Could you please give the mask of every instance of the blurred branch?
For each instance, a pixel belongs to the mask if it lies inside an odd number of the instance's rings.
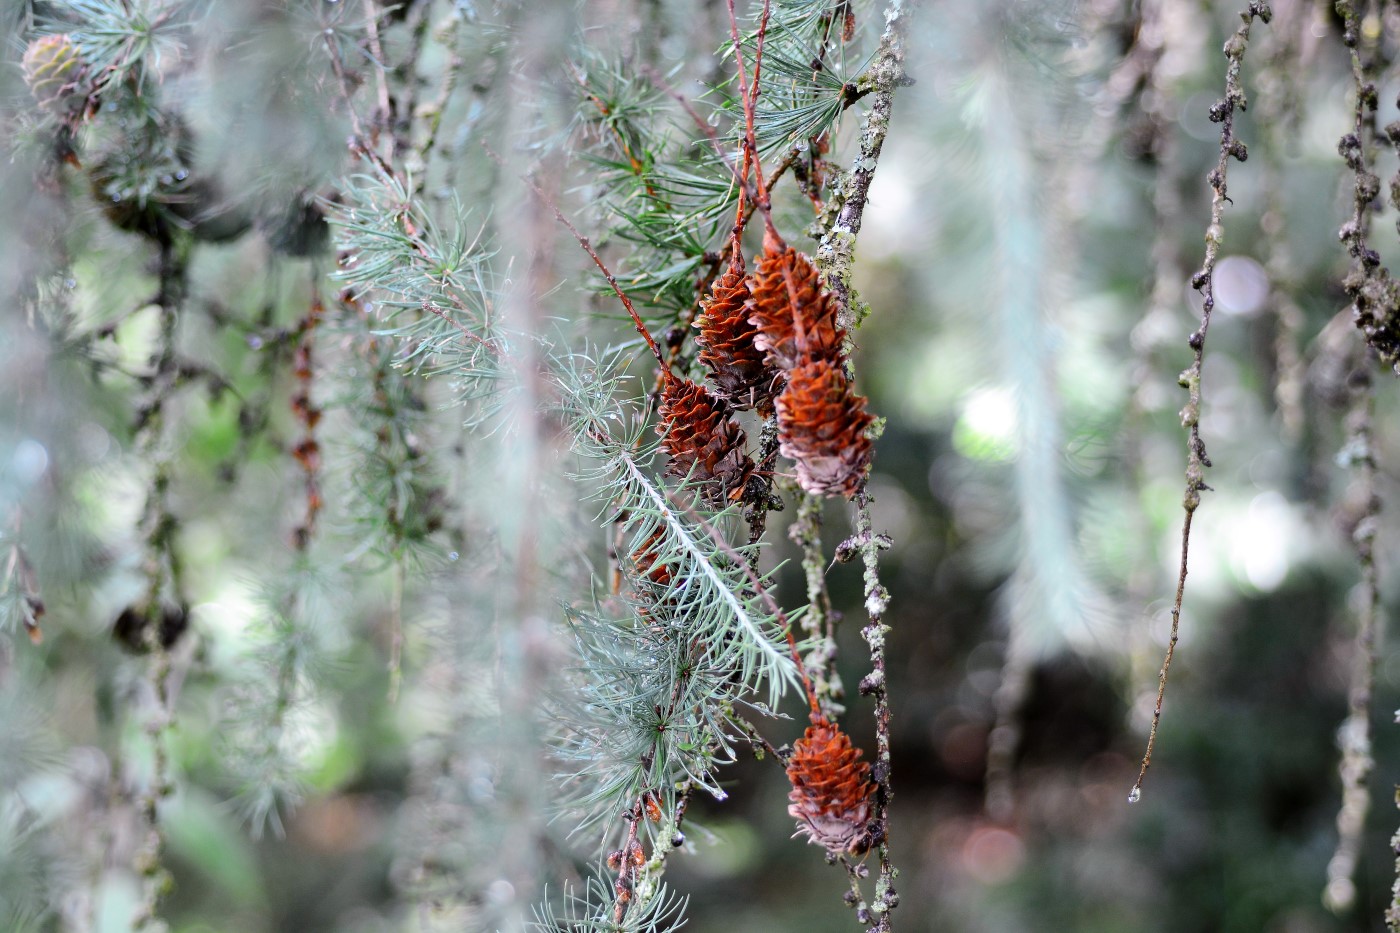
[[[1336,820],[1338,843],[1328,866],[1324,903],[1338,915],[1352,906],[1356,896],[1355,873],[1370,804],[1369,777],[1375,766],[1370,721],[1380,633],[1378,573],[1374,551],[1382,504],[1376,484],[1377,466],[1373,444],[1374,386],[1371,376],[1372,353],[1362,352],[1353,384],[1353,406],[1348,419],[1349,435],[1342,456],[1353,468],[1362,510],[1350,535],[1362,577],[1356,590],[1359,601],[1351,683],[1348,695],[1348,715],[1336,734],[1341,756],[1339,767],[1343,798]],[[1400,921],[1400,913],[1394,904],[1386,916],[1392,927]]]
[[[158,923],[158,909],[171,884],[171,877],[161,864],[165,840],[159,812],[160,804],[174,793],[167,743],[174,715],[170,686],[172,663],[165,631],[163,599],[167,592],[184,608],[179,589],[179,563],[174,548],[175,516],[171,513],[169,493],[174,456],[166,447],[166,405],[176,385],[175,335],[187,286],[188,263],[184,248],[165,243],[161,248],[159,263],[159,337],[153,359],[152,394],[138,412],[137,443],[154,470],[142,520],[146,535],[144,569],[147,579],[147,592],[136,612],[144,617],[144,647],[150,654],[148,676],[156,704],[144,727],[152,746],[154,763],[147,787],[138,803],[145,823],[145,837],[135,856],[135,868],[142,881],[142,900],[134,921],[135,930],[146,930]]]

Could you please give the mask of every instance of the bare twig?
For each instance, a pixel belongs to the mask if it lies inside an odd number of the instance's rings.
[[[1222,211],[1227,200],[1228,159],[1246,160],[1247,148],[1233,136],[1235,111],[1247,109],[1247,99],[1239,77],[1252,23],[1257,18],[1268,24],[1273,15],[1267,2],[1255,0],[1240,14],[1243,22],[1223,47],[1227,62],[1225,97],[1211,106],[1210,118],[1222,124],[1218,162],[1207,178],[1213,190],[1210,222],[1205,233],[1206,250],[1202,268],[1192,277],[1192,285],[1204,293],[1201,324],[1187,339],[1195,357],[1190,367],[1180,375],[1179,383],[1188,391],[1188,402],[1181,412],[1182,425],[1188,430],[1188,460],[1183,507],[1185,512],[1178,579],[1172,611],[1170,637],[1158,679],[1158,688],[1148,740],[1138,777],[1128,797],[1130,803],[1139,800],[1157,737],[1169,670],[1179,636],[1179,624],[1188,566],[1191,525],[1202,492],[1211,488],[1204,482],[1204,471],[1211,466],[1199,428],[1201,401],[1201,374],[1206,336],[1215,302],[1213,274],[1223,240]]]

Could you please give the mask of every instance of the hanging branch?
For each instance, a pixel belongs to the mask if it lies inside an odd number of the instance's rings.
[[[1353,380],[1354,401],[1349,418],[1349,436],[1342,455],[1353,468],[1363,509],[1352,532],[1353,546],[1361,572],[1354,666],[1348,697],[1348,715],[1338,731],[1337,742],[1342,754],[1339,766],[1343,800],[1337,816],[1338,842],[1328,866],[1324,902],[1335,914],[1351,908],[1356,896],[1354,876],[1363,839],[1365,822],[1370,803],[1368,780],[1374,766],[1370,720],[1379,638],[1379,585],[1373,545],[1379,526],[1381,502],[1376,485],[1377,468],[1373,440],[1374,388],[1370,372],[1372,354],[1363,353]]]
[[[1253,21],[1257,18],[1267,24],[1273,16],[1268,3],[1258,0],[1241,13],[1242,24],[1224,45],[1227,62],[1225,96],[1210,108],[1211,121],[1222,123],[1219,160],[1208,177],[1213,193],[1210,222],[1205,233],[1206,250],[1202,267],[1192,278],[1192,285],[1204,295],[1200,327],[1187,338],[1195,357],[1191,366],[1180,375],[1179,384],[1188,391],[1188,402],[1181,412],[1182,425],[1188,430],[1188,454],[1180,566],[1171,619],[1170,639],[1158,679],[1158,690],[1147,745],[1138,777],[1129,795],[1130,803],[1139,800],[1156,741],[1170,666],[1178,639],[1180,617],[1187,573],[1192,519],[1200,501],[1200,493],[1211,489],[1204,481],[1204,471],[1211,466],[1199,428],[1201,404],[1201,374],[1206,336],[1215,302],[1213,274],[1223,239],[1222,212],[1227,200],[1227,175],[1229,158],[1246,161],[1247,149],[1244,143],[1234,138],[1234,115],[1247,108],[1247,99],[1240,80],[1240,71]]]
[[[1273,311],[1277,329],[1274,340],[1274,402],[1280,417],[1283,437],[1291,444],[1298,444],[1302,437],[1306,415],[1304,404],[1306,366],[1301,353],[1305,316],[1296,298],[1298,284],[1295,262],[1289,247],[1282,157],[1291,140],[1299,137],[1302,114],[1302,76],[1308,73],[1311,57],[1303,45],[1303,34],[1312,12],[1306,5],[1296,5],[1279,12],[1273,31],[1275,39],[1259,74],[1261,106],[1259,125],[1267,130],[1266,145],[1260,185],[1265,195],[1265,208],[1259,223],[1267,245],[1266,267],[1270,292],[1265,306]]]
[[[872,670],[859,683],[859,693],[875,698],[876,752],[872,775],[876,784],[875,806],[871,834],[878,846],[880,873],[869,910],[878,918],[873,928],[878,933],[887,933],[891,928],[890,913],[900,902],[892,883],[896,874],[889,852],[889,808],[892,800],[891,775],[892,770],[890,732],[891,712],[887,692],[886,640],[890,627],[882,621],[889,602],[889,593],[879,579],[879,552],[893,545],[889,536],[874,533],[870,510],[870,498],[863,487],[856,499],[858,510],[855,543],[861,555],[864,568],[865,606],[869,621],[861,632],[870,649]]]

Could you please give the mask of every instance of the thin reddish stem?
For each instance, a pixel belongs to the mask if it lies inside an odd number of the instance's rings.
[[[756,50],[752,82],[746,75],[735,9],[734,0],[728,0],[727,4],[741,100],[744,109],[745,125],[744,149],[746,158],[752,158],[757,194],[757,206],[764,216],[766,241],[770,239],[776,243],[780,249],[787,245],[772,223],[769,196],[762,172],[761,161],[757,156],[755,128],[755,112],[765,35],[771,12],[771,0],[765,0],[756,39]]]
[[[574,237],[598,268],[630,316],[636,329],[646,343],[668,381],[676,379],[657,343],[650,333],[629,297],[621,288],[614,276],[588,240],[563,213],[551,197],[530,176],[521,174],[521,178],[545,206],[549,208],[556,218]],[[482,146],[491,158],[504,168],[504,160],[483,141]]]

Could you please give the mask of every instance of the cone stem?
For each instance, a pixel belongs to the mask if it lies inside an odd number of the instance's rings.
[[[761,63],[766,32],[771,12],[771,0],[765,0],[756,39],[756,49],[754,67],[751,83],[746,76],[735,9],[734,0],[728,0],[728,11],[741,100],[743,106],[745,121],[744,154],[746,160],[751,160],[754,173],[757,195],[756,205],[763,215],[765,224],[765,250],[770,241],[776,243],[779,250],[786,247],[786,243],[773,225],[768,192],[762,173],[761,161],[757,156],[757,151],[754,119],[761,69]]]

